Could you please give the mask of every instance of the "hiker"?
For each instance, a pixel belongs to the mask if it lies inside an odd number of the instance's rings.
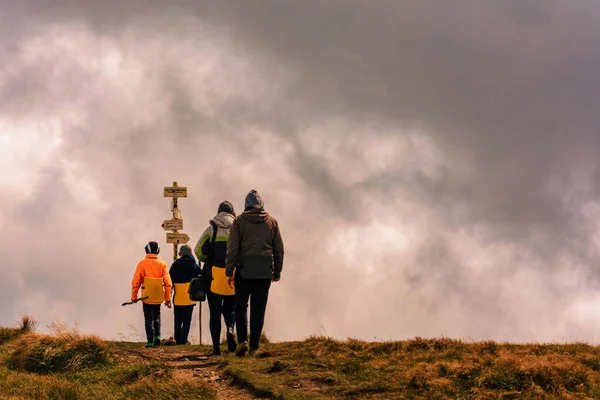
[[[206,291],[210,314],[209,326],[213,345],[212,355],[220,355],[221,323],[221,315],[225,323],[227,343],[229,352],[233,353],[236,349],[236,343],[234,335],[234,327],[235,319],[234,308],[235,302],[234,289],[228,285],[225,273],[225,263],[227,248],[227,243],[231,227],[235,218],[234,206],[228,201],[224,201],[219,205],[217,215],[209,221],[210,225],[203,233],[195,248],[195,252],[199,260],[204,262],[202,273],[203,278],[209,285]]]
[[[191,280],[200,274],[201,270],[194,257],[190,246],[186,245],[182,245],[179,250],[179,258],[172,265],[169,271],[170,276],[174,286],[173,307],[174,305],[174,336],[177,345],[183,345],[188,344],[188,339],[194,307],[197,302],[190,300],[188,290]]]
[[[145,247],[146,254],[145,259],[139,262],[132,280],[132,292],[131,297],[132,301],[136,300],[140,287],[142,287],[143,308],[147,341],[146,347],[160,346],[161,334],[161,326],[160,307],[164,300],[167,307],[171,309],[171,301],[172,283],[168,271],[166,263],[158,258],[160,250],[158,243],[154,241],[150,241]]]
[[[264,210],[264,203],[257,191],[253,190],[245,197],[245,211],[233,222],[228,243],[226,262],[226,273],[230,288],[235,284],[237,337],[239,342],[236,352],[236,356],[244,356],[248,350],[248,339],[247,315],[248,302],[250,299],[250,331],[249,354],[253,355],[257,352],[264,322],[269,290],[272,282],[279,282],[283,264],[284,248],[282,239],[277,221]]]

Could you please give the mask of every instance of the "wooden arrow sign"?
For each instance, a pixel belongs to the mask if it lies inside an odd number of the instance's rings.
[[[167,233],[166,236],[166,241],[167,243],[180,244],[186,244],[190,239],[190,238],[187,234],[183,233]]]
[[[166,231],[174,231],[183,229],[183,220],[179,219],[172,219],[170,220],[165,220],[162,225],[163,229]]]
[[[171,197],[176,198],[187,197],[187,187],[164,187],[164,197]]]

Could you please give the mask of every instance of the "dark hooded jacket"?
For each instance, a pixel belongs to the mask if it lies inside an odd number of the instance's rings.
[[[173,283],[189,283],[193,278],[197,277],[201,273],[200,268],[193,256],[191,255],[185,255],[176,260],[172,265],[169,271],[169,274],[171,278]]]
[[[271,255],[273,258],[273,277],[279,278],[283,267],[284,247],[277,221],[262,209],[262,200],[257,204],[252,204],[252,199],[249,205],[248,198],[246,201],[246,211],[236,218],[231,228],[227,249],[226,266],[226,275],[232,278],[235,267],[241,265],[241,259],[247,255]]]

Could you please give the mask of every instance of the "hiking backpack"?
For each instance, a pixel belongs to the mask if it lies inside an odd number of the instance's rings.
[[[202,302],[206,300],[206,294],[210,289],[210,282],[213,279],[207,276],[207,271],[206,266],[198,277],[192,279],[189,286],[188,291],[189,296],[191,301],[197,301]],[[207,261],[209,262],[212,251],[212,246],[216,239],[218,228],[216,224],[211,219],[210,223],[213,228],[213,232],[212,239],[210,243],[209,250],[207,257]]]

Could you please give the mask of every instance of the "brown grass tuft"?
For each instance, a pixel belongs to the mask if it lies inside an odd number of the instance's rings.
[[[110,362],[110,355],[106,344],[101,339],[91,336],[82,336],[73,332],[64,332],[58,336],[35,335],[30,333],[22,335],[14,344],[14,350],[7,359],[8,366],[12,369],[41,374],[53,373],[76,372],[100,366],[107,366]]]
[[[38,324],[37,321],[28,315],[23,315],[18,325],[18,328],[10,328],[0,327],[0,345],[11,341],[17,338],[26,333],[34,332],[36,329]]]
[[[28,315],[23,315],[19,324],[19,328],[22,332],[23,333],[30,333],[35,332],[38,326],[38,322],[32,317]]]

